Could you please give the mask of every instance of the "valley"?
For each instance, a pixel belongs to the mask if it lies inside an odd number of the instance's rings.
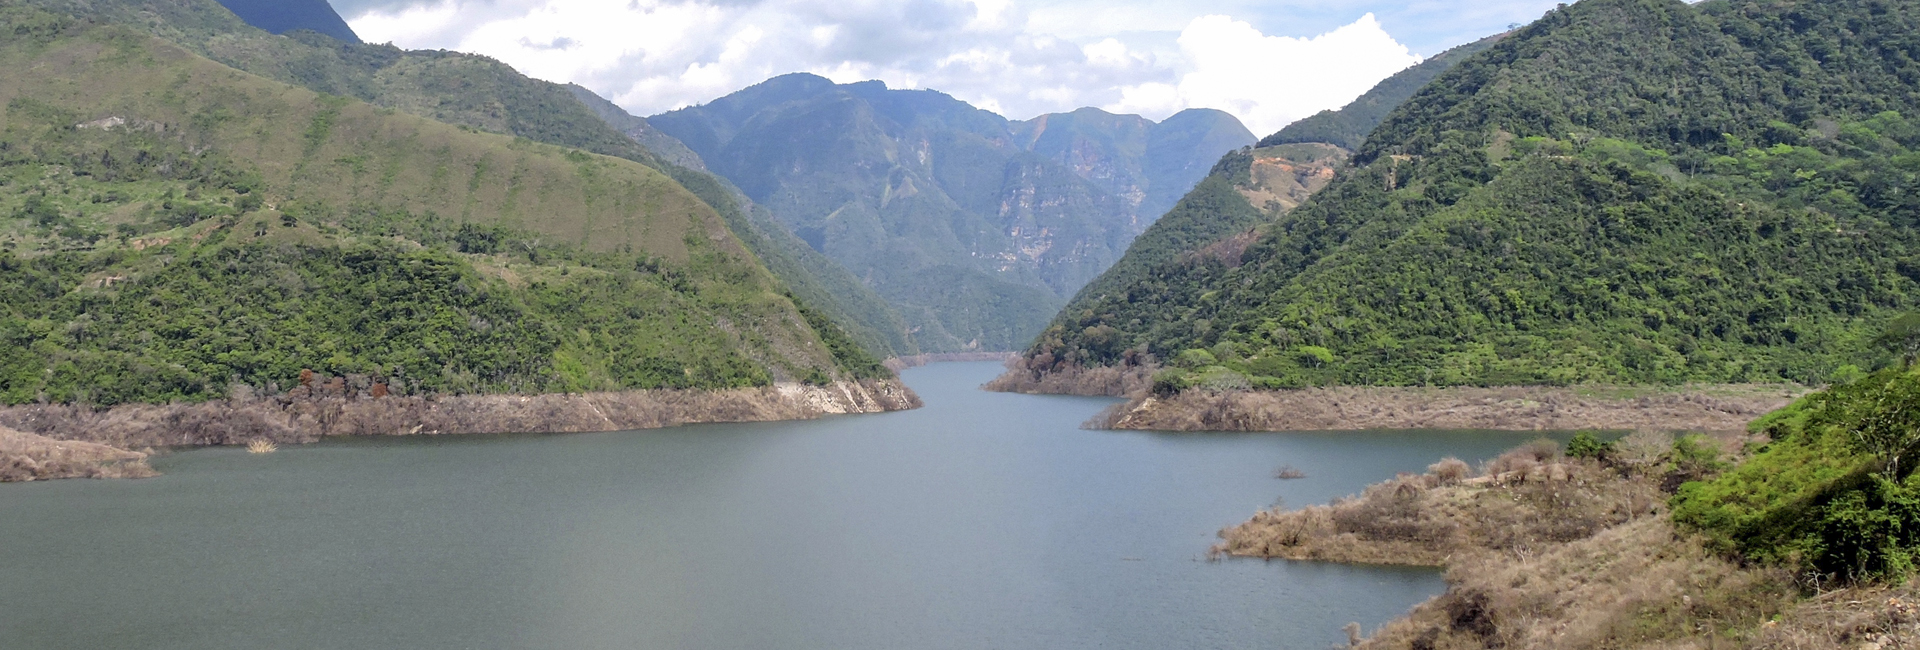
[[[1896,648],[1920,643],[1920,477],[1920,1],[1580,0],[1499,28],[1433,20],[1430,6],[1382,6],[1316,37],[1271,37],[1273,18],[1196,14],[1185,29],[1125,29],[1099,38],[1021,32],[1060,18],[1052,9],[967,2],[814,10],[789,3],[611,3],[590,29],[564,22],[584,5],[355,0],[0,0],[0,530],[0,623],[11,647],[925,647]],[[1378,65],[1366,93],[1283,82]],[[1139,16],[1119,9],[1073,28],[1095,33]]]

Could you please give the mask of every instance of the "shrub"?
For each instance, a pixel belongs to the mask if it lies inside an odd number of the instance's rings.
[[[1895,367],[1806,397],[1754,425],[1773,439],[1738,466],[1712,479],[1681,484],[1672,501],[1674,522],[1703,533],[1718,548],[1754,560],[1786,565],[1825,581],[1904,580],[1920,563],[1920,485],[1888,456],[1885,449],[1864,440],[1861,431],[1905,412],[1920,398],[1920,379]],[[1700,436],[1688,436],[1675,442],[1670,461],[1677,472],[1726,464]]]
[[[1427,475],[1437,485],[1454,485],[1467,478],[1471,472],[1470,466],[1466,462],[1454,457],[1447,457],[1427,467]]]
[[[1513,472],[1525,472],[1533,468],[1559,458],[1561,450],[1557,442],[1544,438],[1531,441],[1505,453],[1488,462],[1485,473],[1490,476],[1496,476]]]
[[[1613,450],[1614,444],[1609,441],[1602,441],[1590,431],[1581,431],[1576,433],[1568,443],[1566,449],[1566,455],[1574,458],[1595,459],[1609,455]]]

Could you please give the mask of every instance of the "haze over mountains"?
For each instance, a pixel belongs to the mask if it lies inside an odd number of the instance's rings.
[[[1088,108],[1012,121],[934,91],[889,89],[879,82],[838,85],[815,75],[793,73],[700,105],[642,119],[575,85],[568,89],[616,129],[671,165],[718,174],[739,188],[743,214],[762,207],[782,225],[761,224],[767,233],[784,227],[860,281],[865,292],[836,281],[841,290],[807,297],[847,316],[854,333],[884,354],[1021,348],[1081,286],[1116,261],[1128,243],[1198,181],[1222,153],[1253,143],[1255,135],[1221,110],[1190,109],[1160,122]],[[331,28],[322,16],[291,5],[280,14],[235,12],[269,31]],[[787,251],[758,250],[763,257],[790,257],[814,276],[845,275],[789,247]],[[878,313],[864,293],[878,293],[890,313]]]
[[[1255,137],[1227,113],[1190,109],[1161,122],[1089,109],[1015,122],[934,91],[890,89],[878,82],[838,84],[811,74],[781,76],[703,105],[652,116],[647,122],[691,147],[714,172],[730,179],[813,247],[839,262],[885,297],[913,327],[916,344],[927,351],[1020,347],[1067,298],[1118,258],[1128,242],[1198,179],[1221,153],[1252,143]]]

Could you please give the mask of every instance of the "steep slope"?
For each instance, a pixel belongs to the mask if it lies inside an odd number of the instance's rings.
[[[708,172],[703,160],[682,142],[654,127],[643,118],[632,115],[612,102],[577,84],[566,84],[566,89],[609,125],[641,145],[665,162],[701,172]]]
[[[1167,391],[1191,385],[1454,384],[1822,380],[1855,359],[1870,358],[1862,339],[1886,314],[1914,305],[1915,131],[1909,119],[1920,100],[1912,92],[1915,3],[1854,1],[1821,3],[1710,2],[1695,6],[1656,0],[1590,0],[1552,13],[1442,74],[1386,119],[1326,189],[1262,230],[1244,253],[1217,264],[1162,265],[1160,275],[1127,288],[1127,298],[1064,314],[1033,352],[1092,366],[1117,362],[1126,350],[1144,350],[1187,369],[1164,377]]]
[[[1136,211],[1146,197],[1148,171],[1178,183],[1192,154],[1180,147],[1216,146],[1233,132],[1209,112],[1188,116],[1167,131],[1134,117],[1083,111],[1068,117],[1050,116],[1035,127],[1006,120],[934,91],[890,90],[877,81],[842,85],[808,74],[785,75],[703,105],[648,118],[652,125],[684,142],[710,166],[768,209],[809,245],[845,266],[887,299],[914,329],[914,341],[924,350],[1010,349],[1038,330],[1047,315],[1069,295],[1110,264],[1145,221]],[[1164,158],[1143,165],[1148,150],[1163,153]],[[1057,129],[1046,126],[1056,118],[1068,125]]]
[[[1507,34],[1499,34],[1453,48],[1389,77],[1352,102],[1338,110],[1323,111],[1288,125],[1280,131],[1261,139],[1258,145],[1263,147],[1293,143],[1326,143],[1350,150],[1358,149],[1367,137],[1389,114],[1440,75],[1462,61],[1490,47]]]
[[[57,12],[134,26],[226,64],[315,91],[344,95],[437,120],[632,160],[660,169],[707,201],[797,295],[820,308],[853,333],[866,349],[880,356],[915,354],[898,316],[873,306],[880,300],[868,290],[840,291],[850,286],[842,279],[829,290],[815,288],[817,275],[847,274],[815,260],[785,262],[805,249],[763,216],[756,219],[751,205],[735,206],[723,183],[706,174],[702,162],[683,145],[583,89],[527,78],[502,63],[485,57],[442,51],[405,51],[389,46],[345,42],[298,33],[278,38],[244,24],[211,0],[28,0]]]
[[[359,38],[326,0],[219,0],[221,4],[250,25],[275,34],[302,29],[314,31],[344,42],[359,43]]]
[[[1137,228],[1143,228],[1163,214],[1206,173],[1221,153],[1242,147],[1254,140],[1253,134],[1228,113],[1211,109],[1187,109],[1157,123],[1135,115],[1115,115],[1096,108],[1083,108],[1069,113],[1041,115],[1031,120],[1011,123],[1015,144],[1062,165],[1129,204]]]
[[[921,353],[908,333],[908,326],[886,301],[837,263],[810,247],[771,215],[722,178],[709,174],[700,158],[679,141],[585,88],[569,85],[571,92],[601,117],[665,160],[659,167],[721,213],[746,245],[800,298],[829,315],[869,352],[884,357],[904,357]]]
[[[16,5],[0,9],[14,29],[0,43],[0,101],[6,106],[0,151],[4,250],[0,255],[0,394],[11,404],[43,400],[99,405],[205,399],[308,385],[311,371],[346,378],[341,390],[403,393],[530,392],[755,386],[777,381],[883,376],[884,369],[820,315],[793,300],[705,203],[662,173],[637,163],[440,123],[255,77],[119,26],[97,25]]]

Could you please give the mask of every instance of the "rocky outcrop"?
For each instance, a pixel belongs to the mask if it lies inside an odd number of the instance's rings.
[[[62,478],[140,478],[154,475],[153,470],[146,464],[147,454],[95,443],[53,439],[0,426],[0,482],[27,481]]]
[[[654,428],[694,423],[741,422],[810,419],[832,414],[872,413],[919,408],[919,397],[895,379],[836,382],[820,386],[786,383],[760,388],[713,391],[651,390],[578,394],[370,397],[302,388],[274,397],[228,399],[189,404],[128,404],[102,410],[70,405],[23,405],[0,409],[0,424],[53,440],[95,443],[120,450],[170,446],[229,445],[261,440],[283,443],[309,442],[325,436],[607,431]]]

